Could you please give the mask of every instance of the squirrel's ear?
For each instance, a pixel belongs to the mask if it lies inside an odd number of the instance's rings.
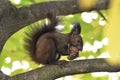
[[[71,31],[71,34],[80,34],[81,32],[81,28],[80,23],[77,22],[73,24],[73,27]]]

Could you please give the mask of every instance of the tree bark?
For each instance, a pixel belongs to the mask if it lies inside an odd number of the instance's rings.
[[[5,80],[53,80],[58,78],[61,77],[69,75],[78,74],[88,73],[95,72],[116,72],[120,71],[120,65],[112,65],[108,64],[106,60],[104,59],[90,59],[86,60],[78,60],[69,62],[65,62],[65,65],[63,61],[63,64],[55,65],[51,65],[45,66],[41,68],[36,69],[28,72],[13,76],[14,77],[7,77],[7,79],[2,79]]]

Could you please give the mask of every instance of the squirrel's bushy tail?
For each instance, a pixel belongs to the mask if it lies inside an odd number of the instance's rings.
[[[29,32],[25,32],[26,36],[24,42],[25,40],[25,48],[33,60],[34,62],[35,60],[35,55],[36,45],[38,38],[48,32],[55,31],[55,26],[57,26],[58,22],[58,18],[57,20],[56,15],[49,13],[48,12],[47,18],[51,21],[47,24],[45,24],[42,26],[36,25],[38,26],[32,26],[29,30]]]

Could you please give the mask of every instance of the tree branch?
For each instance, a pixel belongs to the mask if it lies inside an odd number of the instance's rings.
[[[6,80],[26,80],[27,77],[27,80],[51,80],[61,77],[68,75],[79,74],[87,73],[96,72],[116,72],[120,71],[120,65],[111,65],[107,63],[105,59],[89,59],[87,60],[79,60],[68,62],[65,63],[65,65],[63,61],[63,63],[64,65],[53,65],[45,66],[41,68],[24,73],[17,75],[14,76]],[[25,77],[22,77],[23,76]]]
[[[71,14],[80,13],[84,11],[99,10],[107,9],[108,8],[109,0],[98,0],[98,1],[95,6],[87,10],[81,9],[82,8],[78,7],[77,0],[72,0],[56,1],[46,2],[35,4],[29,6],[25,6],[20,8],[17,8],[9,3],[10,2],[5,2],[6,1],[8,0],[5,0],[5,1],[4,5],[7,5],[7,9],[6,6],[1,6],[6,9],[1,10],[3,11],[0,15],[0,51],[2,50],[3,46],[8,38],[17,31],[25,26],[30,24],[34,22],[45,18],[47,13],[50,11],[53,11],[53,8],[55,12],[58,12],[58,15],[66,15]],[[0,3],[2,4],[3,2],[2,0]]]

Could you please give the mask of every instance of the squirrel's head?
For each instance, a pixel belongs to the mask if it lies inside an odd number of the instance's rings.
[[[72,46],[76,47],[79,51],[82,51],[83,47],[83,42],[82,38],[80,34],[81,32],[81,28],[80,23],[76,22],[78,23],[74,23],[73,26],[73,27],[70,33],[70,46]]]

